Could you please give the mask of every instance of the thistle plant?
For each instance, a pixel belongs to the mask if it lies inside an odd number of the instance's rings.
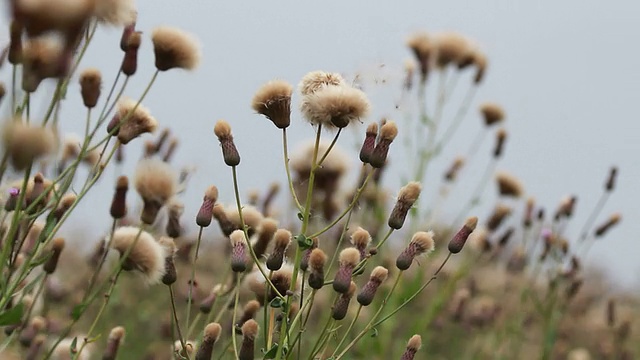
[[[0,244],[0,324],[5,330],[0,342],[1,358],[52,359],[297,359],[420,358],[420,350],[449,357],[484,356],[489,346],[496,356],[517,358],[531,346],[545,359],[570,354],[561,344],[571,337],[561,331],[587,301],[588,279],[582,264],[592,245],[614,231],[623,217],[617,212],[603,219],[601,213],[616,186],[617,167],[610,169],[601,198],[583,226],[577,241],[570,241],[570,223],[577,208],[577,195],[561,200],[550,220],[519,179],[507,171],[496,171],[507,144],[507,112],[496,102],[481,103],[478,114],[483,127],[465,155],[454,158],[443,177],[438,191],[427,172],[460,127],[487,73],[487,55],[468,38],[455,32],[414,34],[406,43],[414,59],[406,66],[402,92],[404,118],[378,121],[367,93],[338,72],[311,71],[295,86],[282,78],[269,81],[247,97],[249,107],[276,127],[263,140],[282,143],[281,167],[286,176],[284,205],[278,201],[280,184],[269,183],[265,194],[239,189],[243,158],[255,155],[234,140],[246,135],[233,129],[250,128],[238,119],[211,121],[211,158],[202,158],[201,166],[224,166],[202,190],[188,184],[191,172],[174,165],[180,142],[163,118],[146,107],[143,101],[165,71],[196,70],[201,58],[198,42],[192,35],[175,28],[137,29],[135,8],[130,1],[14,1],[10,2],[9,44],[0,54],[0,71],[11,72],[11,84],[0,84],[0,105],[8,113],[2,125]],[[96,242],[89,258],[74,251],[78,239],[59,235],[88,193],[98,192],[102,183],[112,203],[92,205],[92,216],[105,216],[110,227],[85,235]],[[84,64],[83,57],[94,44],[95,31],[106,24],[121,29],[121,62],[115,75]],[[620,301],[606,300],[607,335],[602,355],[618,358],[632,354],[632,323],[618,312]],[[77,78],[85,119],[83,136],[61,134],[70,85]],[[438,218],[457,184],[475,190],[452,221]],[[402,158],[409,162],[402,188],[390,190],[381,178]],[[485,138],[493,133],[495,141],[483,175],[467,173],[470,161],[483,161],[478,150]],[[298,151],[290,152],[288,128],[310,127],[316,136]],[[156,68],[141,94],[131,94],[130,84],[143,66]],[[495,185],[495,205],[483,220],[474,216],[490,185]],[[44,82],[56,84],[43,114],[32,109],[32,95],[44,96]],[[445,113],[458,86],[467,86],[464,99],[450,119]],[[345,128],[358,135],[356,152],[345,151]],[[137,149],[143,150],[132,174],[122,166]],[[355,183],[349,180],[350,162],[357,162],[360,173]],[[152,51],[154,64],[138,62],[142,51]],[[184,193],[198,191],[201,201],[189,204]],[[461,332],[474,332],[476,340],[461,339]],[[105,170],[114,166],[114,179],[105,179]],[[432,96],[430,83],[434,76],[439,80]],[[397,194],[390,204],[388,193]]]

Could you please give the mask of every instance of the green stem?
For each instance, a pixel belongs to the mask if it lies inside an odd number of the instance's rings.
[[[282,129],[282,134],[284,165],[287,177],[288,184],[292,198],[293,199],[297,209],[300,213],[304,210],[300,203],[295,191],[293,183],[289,166],[289,162],[290,160],[288,155],[288,151],[287,138],[286,128]]]
[[[191,272],[188,295],[186,315],[186,325],[188,330],[190,327],[190,317],[192,300],[192,296],[195,279],[196,269],[196,265],[198,258],[199,249],[204,228],[200,226],[199,230],[196,243],[196,247]]]
[[[237,278],[236,288],[239,289],[236,291],[233,310],[232,319],[232,326],[231,333],[233,344],[234,352],[237,360],[239,358],[239,354],[238,352],[236,335],[235,331],[237,315],[238,304],[239,300],[240,277],[239,275]]]
[[[331,356],[335,356],[339,349],[347,338],[353,327],[358,318],[363,306],[360,304],[355,315],[352,320],[349,326],[345,332],[340,342],[339,342]]]
[[[172,313],[176,328],[181,346],[182,346],[183,352],[187,360],[189,359],[189,355],[185,340],[182,334],[179,322],[177,315],[177,312],[175,302],[175,298],[173,290],[172,285],[169,285],[168,287],[170,295]]]

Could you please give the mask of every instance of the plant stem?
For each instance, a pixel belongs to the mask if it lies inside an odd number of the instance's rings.
[[[289,166],[289,162],[290,160],[288,155],[288,151],[287,138],[286,127],[282,131],[283,153],[284,161],[284,165],[287,177],[287,180],[291,195],[297,208],[300,213],[304,210],[300,203],[295,191],[293,183]]]
[[[239,358],[238,353],[237,342],[235,330],[236,324],[237,312],[240,290],[239,292],[240,286],[240,276],[237,277],[236,287],[238,290],[236,291],[233,310],[232,319],[232,326],[231,333],[233,344],[234,352],[237,360]]]
[[[188,330],[190,327],[190,317],[192,301],[193,290],[195,279],[196,269],[196,265],[198,258],[199,249],[204,228],[200,226],[196,242],[196,246],[192,268],[189,286],[187,305],[186,316],[186,325]]]
[[[183,338],[179,322],[177,315],[177,312],[175,302],[175,296],[173,290],[172,285],[168,285],[169,293],[170,293],[171,307],[173,317],[178,335],[180,343],[182,347],[184,354],[188,360],[189,358],[188,350],[187,348],[184,337]]]
[[[363,306],[361,303],[358,307],[357,311],[351,322],[349,326],[345,332],[344,335],[336,347],[334,351],[331,356],[335,356],[339,349],[347,338],[350,332],[358,318]]]

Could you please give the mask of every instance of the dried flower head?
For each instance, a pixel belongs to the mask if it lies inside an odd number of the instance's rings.
[[[494,158],[499,158],[502,154],[504,150],[505,144],[507,137],[507,133],[505,129],[501,128],[496,131],[496,141],[493,153]]]
[[[22,89],[27,92],[31,93],[36,91],[42,80],[49,78],[53,78],[65,76],[68,70],[67,58],[64,53],[62,43],[51,37],[43,37],[29,40],[24,46],[22,54],[22,63],[23,67],[22,78]]]
[[[469,60],[470,54],[473,49],[468,39],[459,33],[453,32],[444,32],[433,35],[435,53],[436,59],[435,61],[437,66],[443,68],[450,64],[459,67]]]
[[[291,98],[293,90],[293,86],[285,81],[279,80],[275,80],[269,82],[262,86],[254,96],[252,103],[253,110],[263,115],[273,122],[278,128],[283,129],[287,128],[290,124],[291,102]]]
[[[158,125],[157,121],[144,106],[137,101],[129,98],[123,98],[118,104],[118,108],[114,116],[107,127],[107,132],[117,137],[122,144],[127,144],[132,140],[145,133],[153,133],[156,129]]]
[[[326,86],[308,95],[304,96],[301,106],[301,110],[305,118],[313,125],[321,125],[330,128],[332,127],[343,128],[351,123],[364,117],[368,114],[370,105],[366,96],[362,91],[349,86]]]
[[[37,125],[25,124],[18,121],[8,121],[3,132],[3,142],[5,154],[7,153],[12,164],[16,170],[23,170],[40,158],[49,154],[54,150],[54,135],[50,128]]]
[[[457,176],[464,165],[465,159],[465,158],[461,156],[457,156],[459,157],[456,157],[451,165],[445,174],[444,178],[448,182],[452,182],[456,180]]]
[[[371,241],[371,236],[368,231],[360,227],[359,227],[352,233],[350,241],[354,246],[360,253],[360,260],[364,260],[366,254],[366,250],[368,246]]]
[[[231,241],[232,250],[231,255],[231,267],[234,272],[244,272],[246,269],[248,260],[247,255],[247,245],[244,232],[241,230],[234,230],[229,237]]]
[[[328,191],[334,190],[340,178],[349,168],[348,155],[336,144],[328,154],[321,166],[316,171],[316,182],[314,185],[323,190]],[[291,168],[297,175],[300,182],[307,180],[311,172],[313,155],[315,145],[314,141],[306,143],[297,149],[290,162]],[[320,142],[318,146],[318,154],[325,154],[329,149],[330,143],[326,142]]]
[[[472,54],[473,64],[476,68],[476,72],[474,76],[474,82],[476,85],[481,83],[483,80],[485,75],[488,62],[486,55],[477,48]]]
[[[100,1],[95,1],[94,14],[97,20],[104,23],[116,26],[125,26],[134,23],[137,17],[137,13],[134,0],[98,0]]]
[[[171,285],[177,281],[177,273],[174,260],[177,249],[176,245],[173,239],[169,237],[162,237],[157,241],[164,248],[165,258],[164,260],[165,272],[162,278],[162,283],[166,285]]]
[[[250,237],[253,235],[260,225],[264,217],[260,211],[253,206],[248,205],[244,205],[241,209],[242,209],[242,220],[244,221],[244,225],[248,227],[247,231]],[[235,225],[237,229],[242,229],[239,211],[237,210],[237,206],[233,205],[225,209],[226,217]]]
[[[142,33],[138,31],[132,31],[131,33],[127,34],[121,43],[121,47],[124,43],[123,51],[124,49],[125,53],[121,67],[121,72],[127,76],[131,76],[135,74],[137,70],[138,60],[138,51],[141,45],[142,41]]]
[[[52,244],[51,255],[47,261],[43,266],[43,270],[48,274],[54,273],[57,267],[61,253],[65,246],[65,239],[61,238],[54,239]]]
[[[324,267],[327,260],[327,257],[323,250],[319,248],[315,248],[310,252],[309,261],[310,272],[308,282],[310,287],[317,290],[323,287],[324,283],[325,276],[324,271]]]
[[[620,222],[622,217],[620,213],[614,213],[602,224],[595,229],[594,234],[597,238],[604,236],[610,229]]]
[[[181,236],[183,232],[183,228],[181,223],[180,218],[184,212],[184,204],[180,200],[174,197],[167,203],[167,222],[165,230],[167,235],[173,238],[177,238]]]
[[[378,124],[374,122],[369,124],[366,130],[365,137],[359,155],[360,160],[364,163],[369,163],[372,154],[374,150],[377,136],[378,132]]]
[[[605,184],[605,189],[608,193],[614,190],[618,173],[618,167],[614,166],[610,168],[609,174],[607,178],[607,180]],[[0,98],[1,100],[1,96],[0,94]]]
[[[483,117],[486,126],[490,126],[503,121],[505,117],[504,111],[502,107],[496,103],[490,102],[485,102],[480,105],[480,111]]]
[[[217,221],[223,234],[228,237],[229,237],[231,233],[235,230],[240,228],[235,224],[228,218],[227,213],[223,205],[218,203],[219,204],[215,204],[212,210],[213,216]]]
[[[432,39],[426,32],[420,32],[411,36],[407,41],[407,45],[412,51],[420,66],[421,82],[423,83],[427,80],[429,71],[431,67],[432,55],[434,52],[434,44]]]
[[[199,65],[201,55],[198,42],[192,35],[177,28],[162,26],[154,29],[152,33],[152,42],[154,47],[155,61],[156,68],[160,71],[166,71],[175,68],[179,68],[187,70],[193,70]]]
[[[101,90],[101,84],[102,80],[101,73],[98,68],[88,68],[83,71],[80,75],[80,79],[81,93],[83,99],[84,105],[88,108],[92,108],[96,106]]]
[[[147,224],[153,224],[161,207],[176,193],[177,187],[177,181],[175,173],[171,166],[157,159],[144,159],[139,162],[136,170],[134,183],[137,191],[141,197],[144,204],[141,216],[141,220]]]
[[[117,228],[112,235],[111,247],[120,253],[121,257],[126,255],[123,265],[123,269],[128,270],[138,270],[143,276],[147,283],[152,284],[159,283],[165,273],[165,260],[167,256],[166,248],[156,241],[151,234],[136,227],[125,226]]]
[[[341,75],[337,73],[332,73],[321,71],[314,71],[306,74],[301,81],[299,85],[299,89],[300,93],[304,96],[312,94],[321,89],[328,86],[342,86],[347,84]]]
[[[521,182],[513,175],[503,171],[501,171],[496,173],[496,177],[499,193],[501,196],[512,197],[520,197],[524,195],[524,188]]]
[[[390,146],[393,141],[397,135],[398,131],[396,124],[392,121],[388,121],[381,127],[378,141],[370,158],[369,162],[371,166],[375,168],[379,168],[383,167],[386,162],[387,157]]]
[[[461,229],[457,232],[451,240],[448,245],[448,249],[451,253],[455,254],[460,252],[464,246],[471,233],[473,233],[476,228],[478,221],[478,217],[468,217]]]
[[[339,257],[339,268],[335,276],[333,283],[333,288],[336,292],[341,293],[346,293],[349,289],[351,281],[352,273],[356,266],[360,260],[360,252],[355,248],[346,248],[341,251]]]
[[[204,328],[204,333],[203,340],[195,356],[195,360],[210,360],[212,356],[213,347],[219,338],[222,328],[218,323],[210,323]]]
[[[284,259],[285,254],[288,247],[291,242],[292,236],[291,232],[285,229],[278,229],[274,235],[274,247],[272,252],[269,256],[266,262],[267,268],[272,271],[279,270],[282,266]]]
[[[240,162],[240,156],[235,145],[231,131],[229,123],[224,120],[218,120],[215,125],[214,132],[218,139],[222,148],[223,158],[225,162],[228,166],[237,166]]]
[[[352,281],[351,281],[348,288],[348,291],[340,294],[334,305],[332,309],[332,318],[335,320],[341,320],[345,318],[347,313],[350,301],[357,289],[356,284]]]
[[[433,237],[434,235],[433,231],[426,232],[420,231],[414,234],[409,244],[398,257],[396,260],[396,267],[403,271],[409,269],[415,257],[419,255],[431,253],[434,250],[435,244]]]
[[[388,226],[396,230],[402,228],[408,213],[411,208],[417,200],[421,191],[421,184],[418,182],[410,182],[400,189],[396,203],[389,217],[388,222]]]
[[[415,335],[410,338],[410,339],[407,344],[405,351],[401,357],[401,360],[413,360],[417,351],[421,348],[422,344],[421,336],[419,335]]]
[[[380,285],[387,279],[388,275],[388,271],[385,267],[377,266],[371,271],[370,277],[368,281],[362,288],[360,292],[357,297],[357,301],[363,306],[367,306],[371,304]]]

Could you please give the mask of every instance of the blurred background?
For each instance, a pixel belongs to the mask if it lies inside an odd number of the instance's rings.
[[[195,227],[192,220],[208,184],[219,186],[223,203],[233,201],[231,173],[223,163],[213,129],[215,121],[222,118],[230,122],[243,160],[239,168],[240,184],[245,194],[251,189],[265,191],[273,180],[284,184],[280,133],[269,121],[253,113],[249,102],[261,84],[277,77],[296,85],[304,74],[313,70],[338,71],[359,84],[372,100],[373,110],[367,122],[386,117],[399,121],[401,138],[403,109],[399,104],[404,61],[412,56],[404,42],[415,31],[457,31],[476,41],[489,57],[488,74],[452,144],[432,167],[423,188],[422,202],[435,198],[442,174],[455,155],[466,152],[468,144],[483,127],[477,108],[480,102],[495,101],[506,109],[508,138],[506,154],[497,167],[509,171],[524,181],[526,192],[552,213],[563,195],[578,195],[578,207],[569,234],[576,235],[600,195],[609,169],[613,165],[620,167],[618,186],[603,211],[601,220],[617,210],[623,214],[623,223],[592,248],[589,263],[604,270],[624,287],[640,286],[639,240],[640,210],[637,187],[640,182],[640,124],[636,118],[640,87],[640,51],[637,46],[640,32],[640,3],[620,0],[614,4],[592,0],[507,2],[501,1],[394,2],[330,1],[315,3],[292,1],[265,2],[261,1],[225,2],[198,0],[138,0],[139,15],[137,28],[149,35],[156,25],[175,25],[197,35],[202,45],[203,62],[193,74],[176,71],[161,74],[154,88],[144,102],[163,127],[170,127],[181,143],[172,163],[196,169],[184,198],[186,204],[185,225]],[[84,234],[86,240],[77,245],[89,251],[92,242],[108,230],[107,206],[98,208],[112,197],[113,168],[75,214],[64,231]],[[105,87],[109,86],[120,66],[119,29],[100,29],[82,64],[97,67],[103,70]],[[139,70],[125,94],[138,99],[154,69],[150,40],[143,39]],[[85,118],[76,81],[70,87],[68,96],[79,98],[67,103],[61,125],[66,132],[82,132]],[[385,176],[385,186],[394,194],[406,172],[406,156],[400,146],[391,151],[391,167]],[[313,135],[313,128],[301,119],[296,107],[300,99],[294,95],[295,108],[290,131],[290,151]],[[445,121],[453,115],[472,77],[470,72],[460,77],[458,88],[444,114]],[[450,221],[477,182],[469,181],[450,202],[454,205],[439,216]],[[364,124],[342,136],[338,144],[347,148],[357,145],[364,133]],[[495,187],[492,182],[476,215],[487,217],[495,197]],[[131,175],[139,154],[129,149],[125,174]],[[480,161],[464,177],[479,178],[486,163]],[[487,139],[479,152],[489,154],[494,140]],[[46,102],[36,103],[35,113],[44,113]],[[7,26],[2,26],[1,43],[8,41]],[[357,176],[358,162],[354,152],[352,177]],[[10,73],[2,71],[2,81],[9,80]],[[6,22],[8,18],[4,7],[2,19]],[[283,188],[281,201],[287,196]]]

